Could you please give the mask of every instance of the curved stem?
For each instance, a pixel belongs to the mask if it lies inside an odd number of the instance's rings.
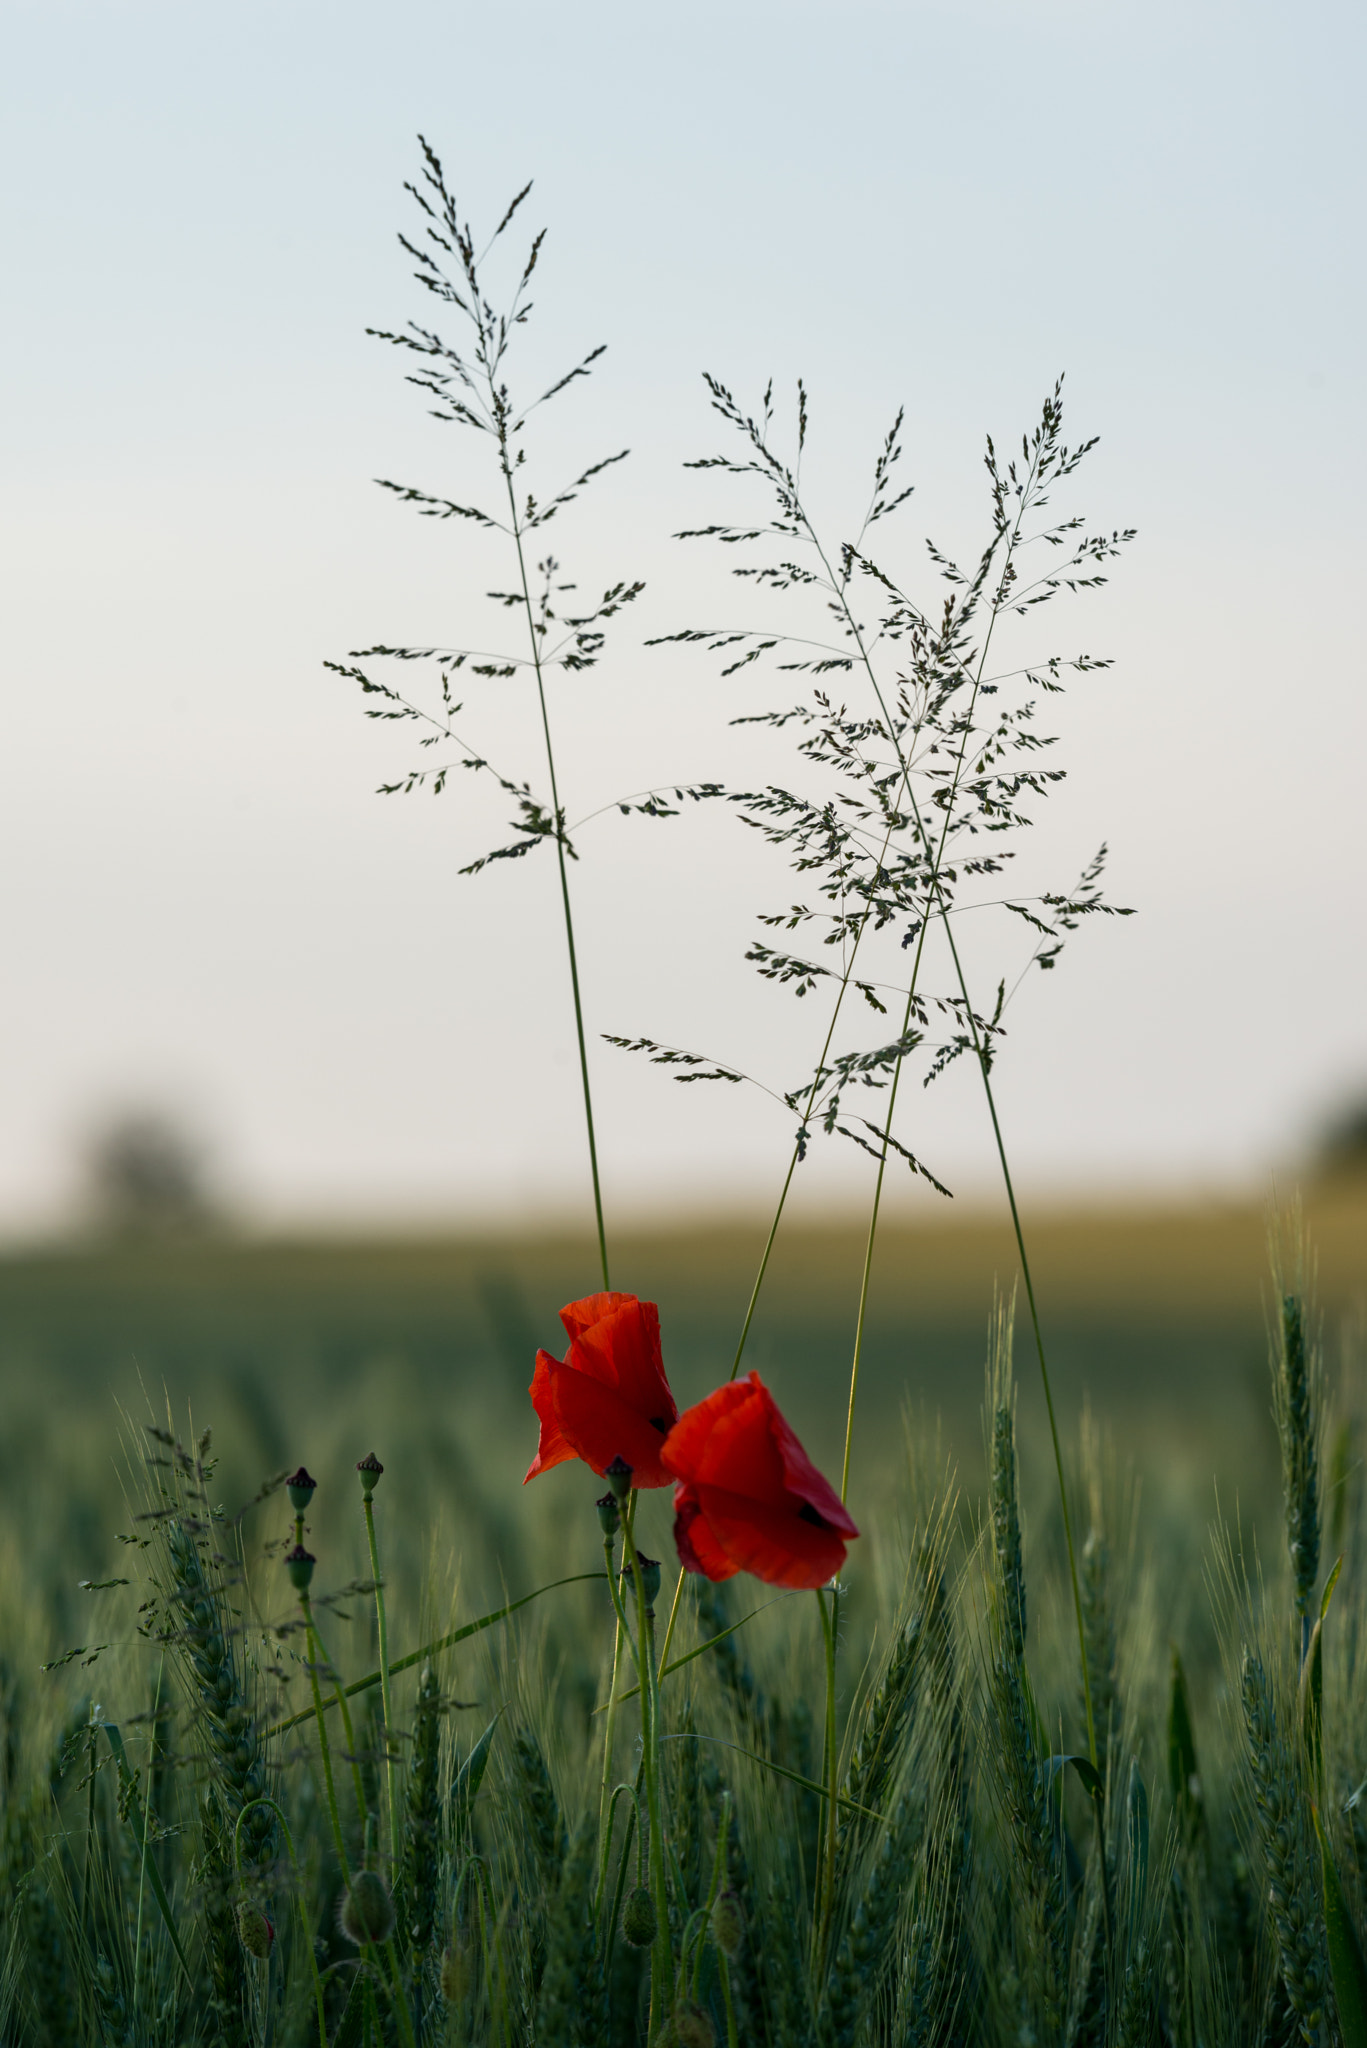
[[[603,1943],[605,1969],[610,1968],[631,1852],[633,1834],[638,1822],[636,1797],[633,1795],[629,1809],[615,1885],[610,1918]]]
[[[400,1846],[397,1779],[392,1746],[392,1714],[385,1600],[378,1556],[372,1495],[367,1492],[362,1498],[376,1606],[384,1736],[389,1842],[389,1859],[391,1872],[396,1869]]]

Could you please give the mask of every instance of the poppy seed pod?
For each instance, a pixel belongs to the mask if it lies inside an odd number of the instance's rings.
[[[607,1480],[613,1496],[618,1503],[623,1500],[632,1487],[633,1467],[618,1453],[605,1468],[604,1476]]]
[[[302,1465],[285,1482],[289,1500],[296,1513],[301,1515],[309,1509],[317,1483]]]
[[[248,1899],[239,1903],[236,1916],[240,1939],[245,1950],[260,1960],[268,1960],[275,1938],[275,1931],[269,1916],[257,1905]]]
[[[640,1884],[628,1893],[622,1908],[621,1925],[622,1935],[629,1945],[638,1948],[649,1948],[654,1941],[658,1930],[658,1920],[654,1901],[648,1889]]]
[[[357,1946],[383,1944],[394,1933],[396,1918],[393,1900],[388,1886],[377,1871],[361,1870],[355,1874],[343,1898],[339,1913],[339,1925],[344,1937]]]
[[[361,1480],[364,1497],[369,1499],[379,1478],[385,1469],[372,1450],[364,1459],[357,1462],[356,1468]]]
[[[605,1538],[611,1539],[617,1534],[620,1524],[620,1515],[617,1501],[614,1495],[610,1492],[596,1500],[595,1504],[601,1528]]]
[[[744,1935],[744,1918],[736,1892],[729,1888],[720,1893],[714,1902],[711,1912],[712,1931],[718,1947],[730,1958],[738,1953]]]
[[[286,1556],[285,1563],[292,1584],[296,1590],[302,1593],[306,1591],[310,1584],[316,1561],[315,1557],[301,1545],[297,1545]]]
[[[648,1557],[642,1553],[638,1553],[637,1558],[647,1608],[653,1608],[655,1601],[658,1596],[661,1582],[661,1565],[659,1561]]]

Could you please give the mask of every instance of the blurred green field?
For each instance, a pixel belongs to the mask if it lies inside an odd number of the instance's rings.
[[[510,1585],[563,1548],[572,1492],[562,1473],[523,1494],[519,1482],[536,1440],[526,1389],[537,1344],[559,1347],[558,1305],[594,1286],[592,1244],[565,1234],[521,1238],[266,1242],[215,1240],[58,1248],[0,1260],[0,1421],[9,1450],[1,1515],[50,1600],[54,1633],[71,1626],[75,1579],[108,1570],[120,1501],[116,1455],[120,1406],[137,1419],[171,1408],[181,1429],[213,1427],[225,1505],[234,1510],[268,1476],[302,1461],[321,1474],[375,1448],[395,1477],[386,1510],[424,1546],[434,1525],[469,1577]],[[1199,1536],[1216,1496],[1260,1520],[1275,1497],[1275,1441],[1269,1418],[1264,1317],[1268,1291],[1265,1212],[1251,1203],[1176,1209],[1110,1207],[1038,1213],[1028,1223],[1065,1432],[1073,1442],[1083,1400],[1142,1478],[1149,1522],[1180,1521]],[[937,1432],[974,1492],[981,1472],[980,1411],[985,1332],[995,1284],[1011,1285],[1015,1259],[1003,1219],[971,1214],[949,1223],[889,1227],[880,1240],[856,1440],[852,1505],[871,1530],[890,1509],[889,1487],[905,1454],[904,1414],[924,1449]],[[840,1224],[781,1237],[747,1356],[771,1384],[818,1462],[837,1468],[863,1241],[857,1224]],[[764,1232],[752,1218],[617,1236],[613,1279],[660,1304],[667,1365],[681,1408],[727,1375]],[[1367,1294],[1367,1181],[1322,1183],[1305,1198],[1330,1368],[1336,1367],[1341,1329]],[[1048,1479],[1037,1372],[1023,1331],[1018,1350],[1027,1492]],[[403,1568],[419,1575],[429,1560],[413,1549]]]

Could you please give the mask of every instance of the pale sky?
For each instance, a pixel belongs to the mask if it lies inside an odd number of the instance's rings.
[[[5,302],[0,480],[5,616],[0,804],[0,1235],[48,1229],[68,1212],[81,1133],[125,1104],[166,1107],[204,1132],[243,1211],[267,1222],[500,1221],[583,1212],[585,1177],[565,961],[549,857],[461,880],[460,864],[499,838],[506,810],[459,781],[438,801],[374,795],[414,754],[321,665],[371,641],[487,642],[506,569],[454,525],[421,522],[369,481],[387,475],[454,498],[477,495],[479,451],[427,419],[398,358],[363,333],[431,314],[396,243],[424,131],[479,226],[530,176],[529,224],[548,228],[527,374],[608,342],[594,378],[543,415],[548,475],[629,444],[633,453],[553,536],[584,588],[624,573],[650,585],[600,669],[553,700],[572,818],[648,783],[757,772],[726,718],[777,691],[719,682],[706,658],[641,643],[746,598],[671,533],[731,508],[680,464],[718,444],[699,373],[713,369],[754,404],[767,377],[812,391],[811,487],[840,535],[892,412],[905,403],[911,503],[882,543],[891,566],[928,584],[921,537],[976,535],[984,431],[1012,441],[1065,369],[1071,434],[1102,437],[1076,493],[1092,524],[1140,529],[1112,584],[1056,630],[1116,664],[1075,688],[1059,719],[1069,777],[1038,836],[1043,872],[1066,882],[1105,837],[1113,896],[1140,914],[1091,932],[1023,993],[1000,1071],[1004,1118],[1022,1182],[1037,1193],[1249,1187],[1295,1163],[1322,1113],[1367,1084],[1362,692],[1364,17],[1346,4],[875,4],[503,5],[8,0],[0,97]],[[791,902],[793,885],[721,814],[643,825],[608,815],[586,830],[575,884],[590,1028],[690,1044],[786,1083],[813,1057],[811,1007],[756,982],[742,958],[756,912]],[[609,1216],[764,1200],[781,1173],[790,1123],[759,1095],[680,1088],[594,1043]],[[909,1103],[904,1134],[962,1194],[991,1188],[986,1129],[970,1076]],[[539,773],[530,703],[515,690],[467,700],[472,736]],[[826,1146],[802,1172],[805,1203],[862,1198],[871,1163]]]

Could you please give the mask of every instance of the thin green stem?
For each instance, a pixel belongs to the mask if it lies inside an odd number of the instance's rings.
[[[663,1677],[666,1668],[670,1646],[681,1604],[681,1599],[686,1577],[686,1570],[681,1566],[672,1599],[670,1611],[660,1653],[660,1670]]]
[[[852,1437],[868,1305],[874,1248],[880,1213],[892,1123],[903,1064],[901,1056],[895,1062],[879,1158],[862,1270],[848,1398],[840,1493],[842,1502],[847,1499],[852,1447]],[[926,927],[923,922],[904,1014],[901,1037],[905,1038],[909,1026]]]
[[[605,1970],[610,1969],[613,1949],[620,1918],[622,1899],[625,1888],[633,1835],[638,1823],[637,1803],[634,1795],[629,1809],[615,1885],[610,1918],[602,1945],[605,1957]]]
[[[972,695],[947,799],[929,890],[939,901],[941,919],[951,953],[986,1096],[1024,1278],[1048,1412],[1066,1540],[1080,1654],[1090,1758],[1095,1768],[1097,1752],[1091,1681],[1068,1496],[1044,1344],[1016,1198],[990,1080],[989,1065],[977,1030],[940,877],[955,798],[963,768],[973,713],[984,675],[989,648],[1000,614],[1000,598],[1020,536],[1039,459],[1036,452],[1022,491],[1017,516],[1007,541],[1003,565],[972,683]],[[851,1377],[841,1497],[847,1486],[855,1400],[862,1349],[871,1262],[897,1087],[902,1064],[900,1055],[895,1065],[865,1257]],[[901,778],[923,845],[928,843],[906,756],[899,742],[862,633],[850,609],[843,580],[838,581],[811,525],[805,523],[855,642],[897,754]],[[930,914],[923,920],[908,998],[908,1021]]]
[[[801,1154],[801,1140],[794,1143],[780,1195],[751,1294],[729,1378],[733,1380],[737,1376],[796,1168]],[[812,1113],[843,1002],[853,973],[854,962],[872,909],[871,901],[865,905],[839,985],[830,1021],[801,1121],[804,1132]],[[891,836],[890,831],[885,837],[880,862],[885,857]]]
[[[648,1601],[633,1529],[635,1497],[622,1521],[624,1542],[636,1591],[641,1680],[642,1762],[644,1773],[649,1831],[648,1864],[657,1922],[652,1954],[648,2039],[653,2042],[662,2023],[665,1999],[672,1994],[674,1973],[670,1933],[659,1776],[658,1725],[659,1704],[654,1635],[654,1611]]]
[[[522,522],[518,510],[507,441],[507,424],[500,418],[499,433],[500,458],[507,492],[544,740],[551,793],[554,835],[570,971],[603,1289],[610,1290],[608,1255],[577,955],[566,862],[565,837],[547,703],[541,641],[527,573]]]
[[[338,1671],[328,1655],[315,1621],[312,1621],[313,1642],[330,1678],[334,1699],[338,1705],[343,1725],[343,1733],[353,1781],[353,1788],[357,1809],[357,1822],[365,1842],[368,1812],[358,1750],[346,1695]]]
[[[819,1967],[824,1957],[833,1907],[837,1834],[837,1788],[838,1750],[836,1738],[836,1650],[839,1589],[834,1582],[830,1588],[831,1607],[828,1615],[824,1590],[816,1589],[824,1640],[826,1691],[823,1755],[823,1778],[827,1797],[823,1848],[818,1860],[818,1874],[813,1923],[814,1961]]]
[[[301,1590],[299,1597],[306,1625],[309,1675],[318,1729],[327,1800],[337,1854],[345,1886],[351,1887],[351,1871],[346,1852],[333,1774],[331,1753],[318,1674],[319,1663],[325,1663],[334,1680],[334,1689],[341,1713],[348,1752],[351,1757],[359,1812],[364,1821],[365,1804],[349,1711],[334,1668],[328,1659],[316,1627],[307,1590]],[[397,1962],[391,1960],[395,1976],[394,1986],[386,1988],[401,2024],[407,2048],[416,2048],[406,2002],[398,1991]],[[366,1950],[374,1959],[379,1956],[373,1945],[367,1944]],[[383,1975],[376,1960],[376,1974]]]
[[[461,1625],[391,1663],[388,1667],[391,1677],[418,1666],[439,1653],[506,1619],[547,1592],[569,1584],[595,1582],[603,1575],[594,1573],[573,1574],[545,1585],[472,1622]],[[308,1720],[313,1710],[309,1709],[278,1721],[264,1731],[267,1738],[273,1738]],[[381,1673],[377,1670],[348,1684],[343,1690],[349,1698],[380,1683]]]
[[[708,1892],[698,1914],[703,1922],[707,1920],[725,1882],[727,1839],[731,1817],[732,1798],[729,1789],[722,1794],[721,1809]],[[696,2000],[700,1987],[700,1976],[705,1944],[699,1941],[694,1967],[693,1994]],[[686,1972],[686,1952],[681,1954],[681,1981]],[[686,1951],[686,1939],[680,1950]]]
[[[381,1684],[388,1814],[389,1858],[391,1871],[397,1868],[400,1844],[397,1777],[392,1742],[393,1721],[390,1684],[386,1613],[383,1583],[379,1563],[372,1494],[367,1490],[362,1497],[376,1607]]]
[[[331,1753],[318,1674],[320,1651],[312,1614],[311,1604],[307,1591],[301,1591],[299,1597],[306,1629],[307,1674],[309,1678],[318,1730],[326,1797],[336,1851],[344,1883],[350,1883],[350,1868],[346,1852],[333,1774]]]
[[[234,1862],[239,1881],[242,1874],[240,1835],[243,1819],[254,1806],[267,1806],[275,1813],[286,1842],[293,1882],[293,1899],[300,1940],[307,1951],[310,1961],[321,2048],[328,2048],[322,1985],[312,1935],[299,1881],[299,1870],[293,1837],[283,1810],[273,1798],[263,1795],[246,1803],[239,1812],[234,1831]]]
[[[142,1947],[142,1935],[153,1779],[152,1762],[155,1752],[160,1724],[159,1713],[165,1667],[165,1651],[163,1647],[159,1662],[157,1683],[149,1729],[148,1796],[144,1803],[143,1832],[139,1878],[132,2002],[136,2012]]]
[[[92,1856],[95,1837],[95,1819],[97,1774],[96,1759],[98,1743],[98,1721],[92,1712],[87,1735],[87,1825],[84,1849],[81,1894],[81,1924],[84,1931],[90,1913]]]
[[[945,913],[942,919],[962,997],[985,1094],[1008,1202],[1040,1369],[1056,1469],[1081,1662],[1089,1754],[1093,1767],[1097,1768],[1098,1754],[1091,1680],[1070,1507],[1045,1346],[1029,1260],[990,1075],[990,1058],[979,1034],[949,916]]]
[[[623,1640],[622,1621],[614,1602],[614,1641],[610,1689],[605,1725],[599,1812],[599,1878],[595,1899],[594,1914],[596,1920],[604,1891],[610,1846],[609,1835],[612,1774],[618,1681]],[[609,1586],[613,1584],[614,1538],[609,1534],[604,1540],[605,1567]]]
[[[725,1953],[719,1949],[717,1953],[717,1959],[727,2026],[727,2036],[728,2048],[739,2048],[739,2040],[730,1977],[730,1966]]]

